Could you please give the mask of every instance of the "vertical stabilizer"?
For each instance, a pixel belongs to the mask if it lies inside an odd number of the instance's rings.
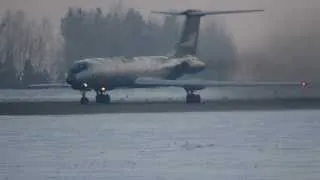
[[[153,13],[156,13],[169,15],[173,15],[177,16],[182,15],[186,16],[183,29],[182,28],[181,36],[180,40],[176,46],[176,47],[175,51],[173,55],[177,57],[179,57],[187,55],[196,55],[197,51],[198,42],[200,27],[201,17],[208,15],[230,14],[237,13],[245,13],[256,12],[265,11],[260,9],[250,10],[242,10],[220,11],[211,11],[207,12],[199,10],[192,10],[190,9],[185,11],[179,12],[169,12],[153,11]]]
[[[201,16],[186,16],[186,18],[183,29],[181,33],[181,37],[179,42],[176,46],[175,53],[174,55],[180,57],[178,56],[189,55],[196,55],[198,42],[200,25]]]

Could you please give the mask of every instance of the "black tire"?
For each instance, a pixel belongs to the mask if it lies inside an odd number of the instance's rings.
[[[201,103],[201,96],[199,95],[195,95],[195,103]]]
[[[102,94],[96,96],[96,103],[109,104],[110,102],[110,97],[107,93],[107,95],[100,95]]]
[[[80,104],[85,105],[89,104],[89,99],[85,97],[82,97],[80,101]]]
[[[201,103],[201,97],[202,96],[198,95],[190,94],[192,95],[187,95],[186,99],[186,103],[189,104],[197,104]]]
[[[96,103],[101,103],[102,101],[102,95],[98,94],[100,95],[96,95]]]

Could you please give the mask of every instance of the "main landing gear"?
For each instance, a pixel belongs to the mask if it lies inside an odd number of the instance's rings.
[[[109,95],[104,91],[97,91],[96,98],[96,103],[109,104],[111,100],[110,95]]]
[[[186,99],[186,103],[189,104],[197,104],[201,103],[201,96],[197,94],[194,94],[194,90],[188,90],[186,89],[187,94]],[[109,104],[111,101],[110,95],[107,94],[106,91],[96,91],[96,103]],[[82,97],[80,101],[81,104],[84,105],[89,104],[89,100],[86,96],[86,91],[83,91],[82,93]]]
[[[100,91],[97,91],[96,99],[96,103],[109,104],[111,100],[110,96],[106,93],[103,91],[104,92]],[[86,96],[86,92],[85,91],[81,92],[82,94],[82,98],[80,100],[80,104],[85,105],[89,104],[89,100]]]
[[[185,90],[187,91],[186,102],[188,104],[197,104],[201,103],[201,96],[197,94],[196,93],[195,95],[193,90]]]

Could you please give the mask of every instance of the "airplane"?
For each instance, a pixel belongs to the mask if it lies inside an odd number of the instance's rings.
[[[218,11],[205,11],[194,9],[188,9],[184,11],[177,12],[152,11],[152,13],[177,16],[185,16],[184,28],[182,30],[180,40],[171,55],[161,56],[143,56],[130,58],[120,57],[98,58],[93,58],[77,60],[69,69],[66,80],[66,84],[46,84],[30,85],[31,88],[66,87],[70,87],[81,92],[82,96],[79,103],[84,105],[89,104],[89,100],[86,96],[87,92],[93,90],[96,92],[96,103],[108,104],[112,102],[108,92],[115,89],[126,88],[146,88],[169,87],[180,87],[185,89],[186,93],[186,104],[201,103],[201,96],[194,92],[210,87],[244,87],[267,86],[281,86],[304,87],[308,84],[305,82],[248,82],[226,81],[187,80],[179,80],[179,78],[185,75],[198,73],[206,69],[206,64],[197,57],[197,49],[201,17],[212,15],[260,12],[264,9],[240,10]]]

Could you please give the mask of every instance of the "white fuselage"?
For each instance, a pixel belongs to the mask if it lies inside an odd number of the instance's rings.
[[[135,87],[134,82],[137,78],[142,77],[156,78],[165,79],[175,79],[185,74],[194,73],[201,71],[206,65],[197,58],[193,56],[188,56],[176,58],[171,58],[164,56],[149,56],[147,57],[137,57],[128,59],[123,57],[105,58],[97,58],[80,60],[74,63],[73,67],[71,67],[68,78],[69,78],[69,84],[86,83],[92,88],[99,88],[102,86],[108,86],[111,88],[124,87],[128,86],[128,88]],[[77,69],[79,67],[79,72],[75,71],[72,74],[72,69]],[[85,68],[81,67],[85,65]],[[70,80],[72,77],[72,81]]]

